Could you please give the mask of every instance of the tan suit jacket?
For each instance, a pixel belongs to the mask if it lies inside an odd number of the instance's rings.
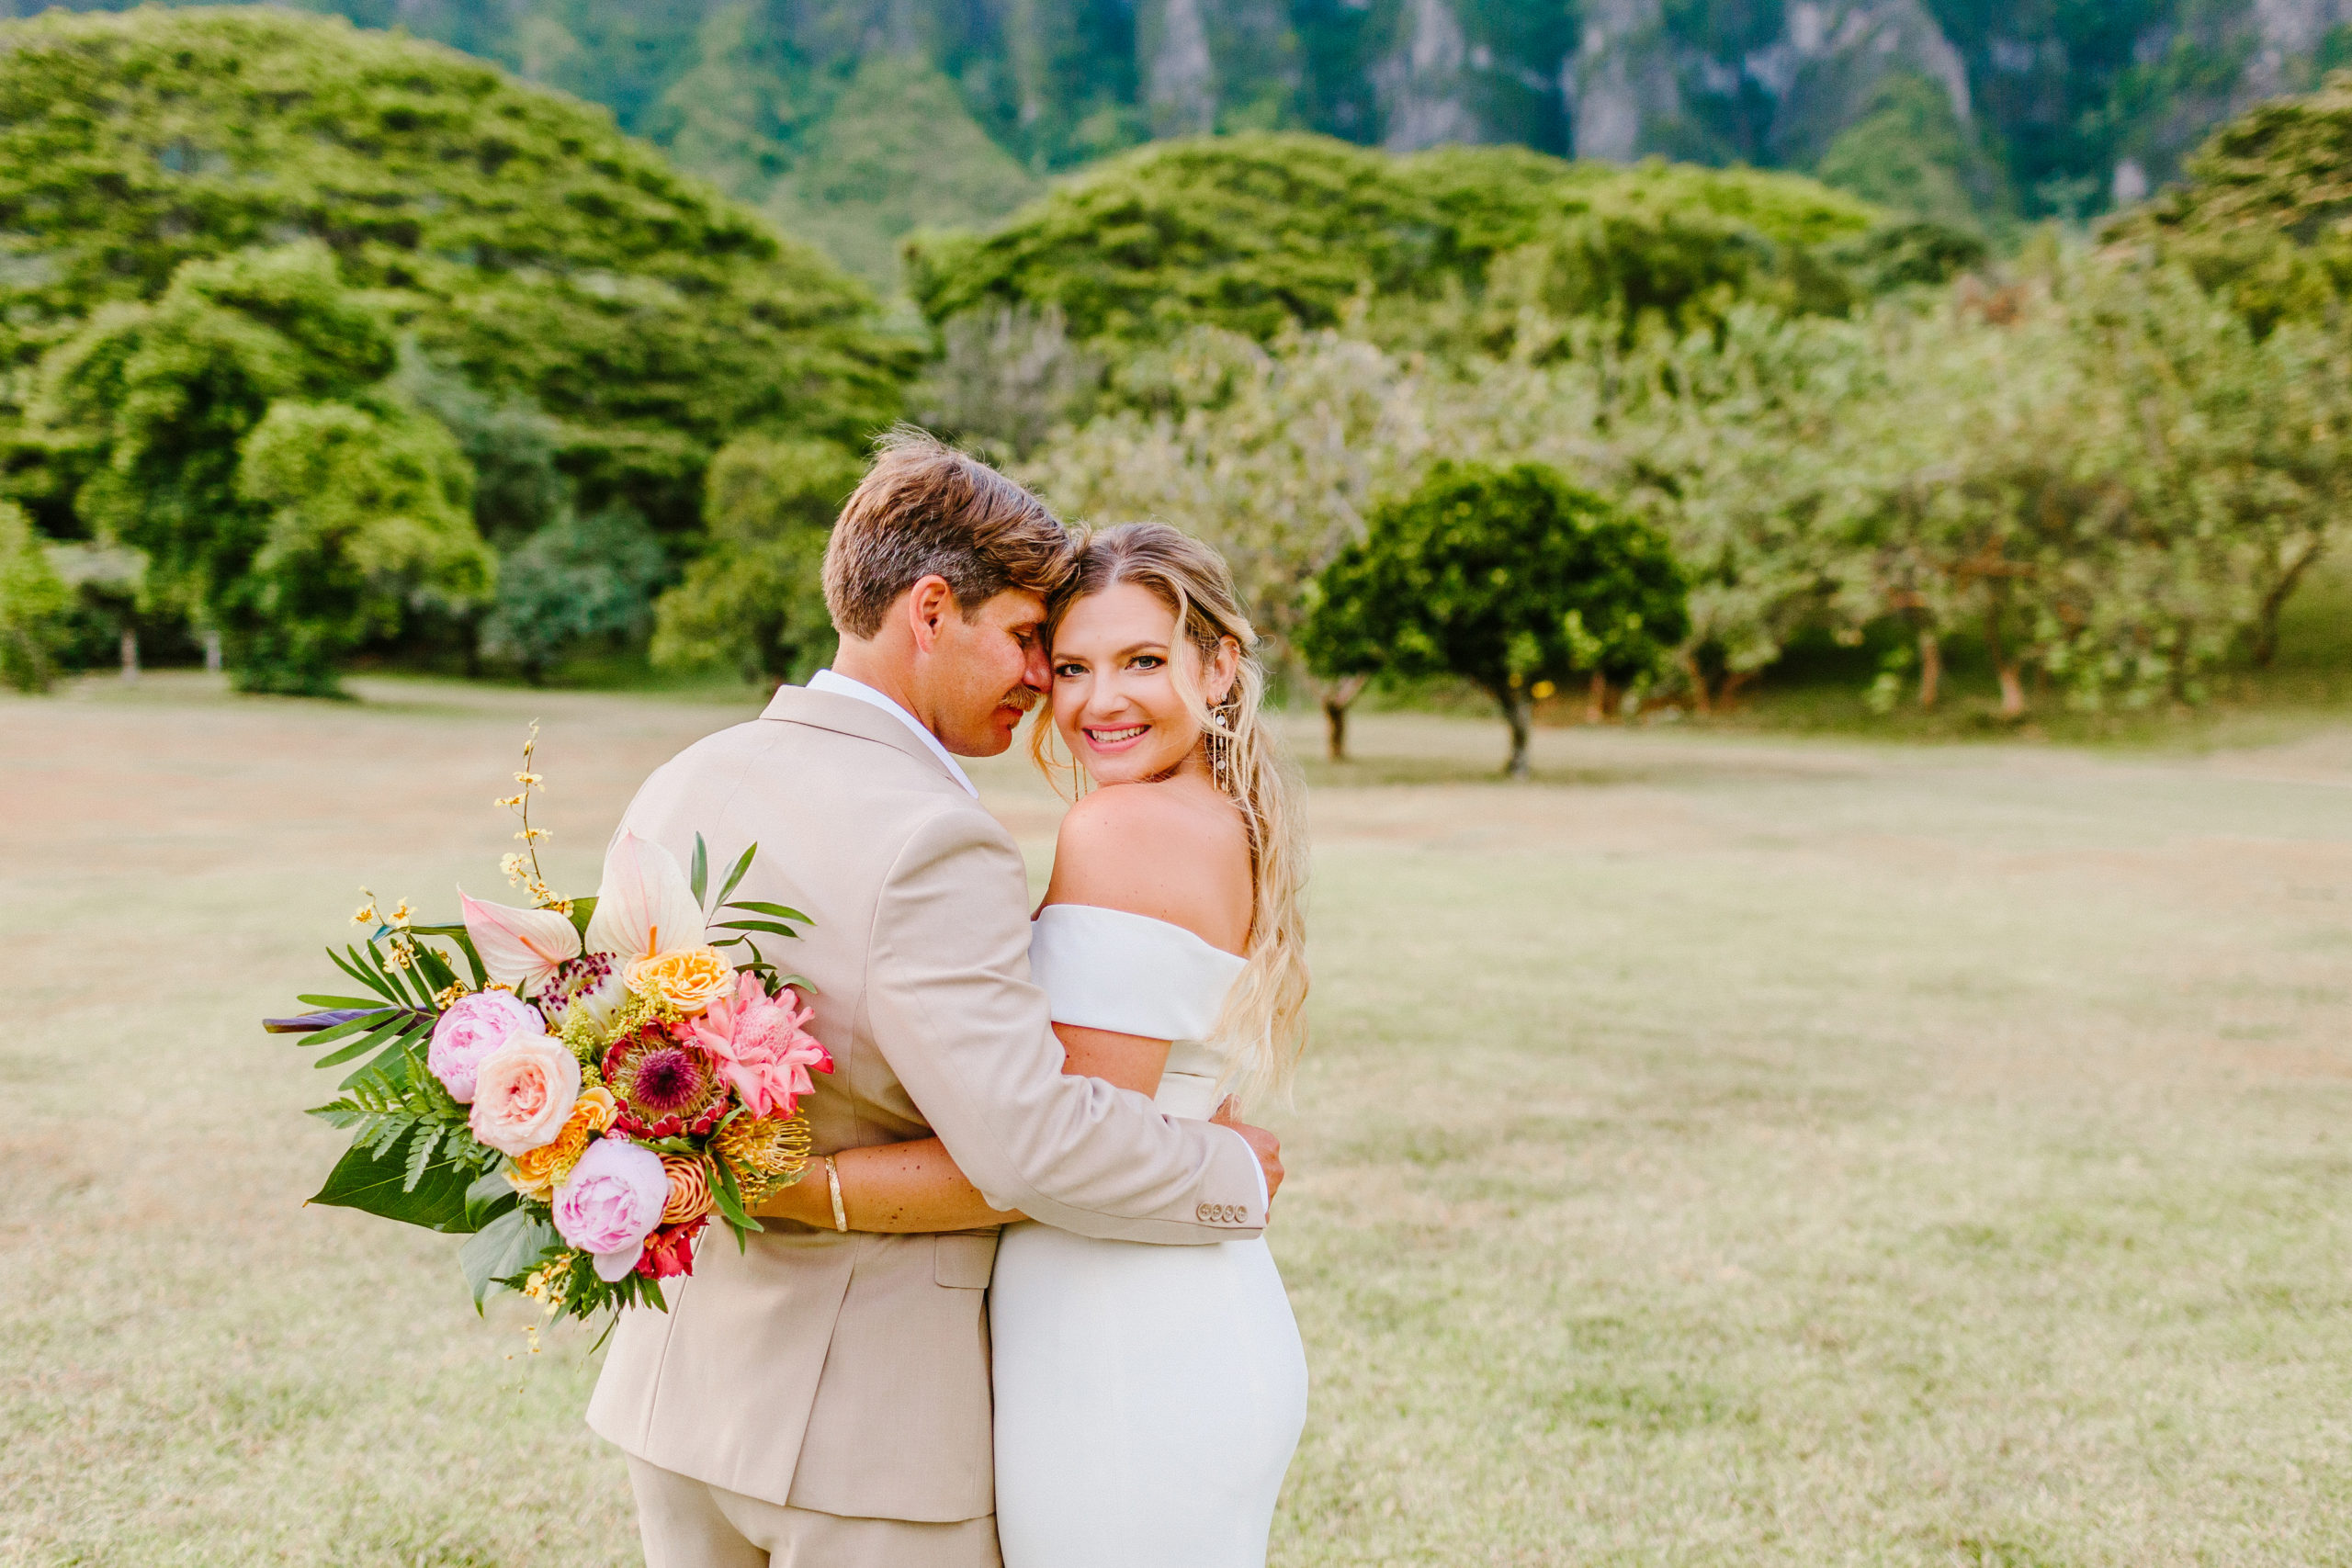
[[[814,1031],[837,1062],[805,1105],[820,1152],[936,1135],[991,1203],[1087,1236],[1204,1245],[1258,1234],[1265,1222],[1255,1156],[1231,1131],[1163,1116],[1146,1097],[1064,1073],[1043,993],[1029,981],[1026,871],[1013,840],[897,717],[854,698],[785,687],[757,720],[707,737],[654,773],[628,809],[626,827],[687,860],[699,830],[716,879],[754,840],[760,852],[737,897],[783,903],[812,917],[805,940],[763,940],[772,961],[813,981]],[[990,1399],[984,1298],[997,1242],[994,1230],[941,1235],[845,1235],[772,1219],[742,1251],[720,1226],[706,1234],[692,1277],[664,1286],[671,1311],[624,1314],[589,1409],[591,1428],[639,1459],[738,1494],[828,1514],[948,1522],[993,1512]]]

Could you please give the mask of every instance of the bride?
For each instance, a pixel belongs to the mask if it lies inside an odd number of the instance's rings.
[[[1209,1119],[1226,1089],[1281,1089],[1304,1040],[1303,841],[1260,709],[1263,680],[1227,567],[1214,550],[1161,524],[1102,529],[1083,542],[1072,582],[1050,608],[1051,724],[1033,728],[1033,750],[1042,767],[1058,738],[1073,777],[1093,784],[1062,823],[1050,885],[1031,928],[1032,976],[1046,993],[1069,1071],[1151,1095],[1167,1115]],[[849,1228],[889,1232],[952,1231],[1005,1224],[990,1291],[998,1527],[1007,1568],[1261,1568],[1281,1483],[1305,1419],[1305,1357],[1281,1280],[1262,1238],[1175,1247],[1085,1238],[989,1208],[934,1139],[842,1151],[833,1160]],[[831,1227],[828,1183],[803,1181],[765,1212]]]

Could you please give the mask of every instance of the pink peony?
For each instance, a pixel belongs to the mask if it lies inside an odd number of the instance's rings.
[[[578,1061],[565,1046],[548,1036],[517,1032],[479,1064],[469,1123],[474,1134],[483,1144],[517,1157],[553,1141],[561,1133],[580,1096],[582,1079]]]
[[[810,1069],[831,1072],[834,1065],[826,1048],[804,1031],[814,1010],[797,1005],[798,998],[789,987],[772,998],[756,974],[741,973],[735,996],[719,998],[690,1026],[704,1048],[718,1059],[722,1073],[753,1117],[788,1117],[795,1112],[798,1099],[813,1089]]]
[[[544,1034],[547,1027],[538,1010],[508,991],[490,990],[459,998],[439,1018],[433,1030],[427,1055],[428,1068],[459,1103],[470,1102],[475,1097],[478,1072],[482,1060],[503,1044],[514,1032]]]
[[[647,1236],[656,1228],[670,1193],[669,1177],[658,1154],[640,1145],[609,1136],[593,1142],[553,1197],[553,1222],[559,1234],[569,1243],[593,1254],[598,1277],[610,1281],[622,1278],[637,1265]]]

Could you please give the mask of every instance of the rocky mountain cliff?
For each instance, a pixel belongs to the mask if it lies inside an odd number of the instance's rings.
[[[1034,194],[1046,175],[1149,138],[1250,128],[1301,127],[1404,151],[1451,141],[1511,141],[1573,155],[1622,161],[1647,156],[1799,168],[1899,208],[1992,225],[2053,215],[2081,217],[2144,195],[2225,114],[2352,61],[2352,0],[309,0],[368,26],[400,27],[503,62],[522,74],[609,106],[619,120],[887,286],[897,237],[912,226],[983,223]],[[0,11],[39,9],[43,0],[0,0]]]

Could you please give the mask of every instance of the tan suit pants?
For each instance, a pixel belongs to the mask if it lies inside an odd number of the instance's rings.
[[[628,1461],[638,1509],[646,1568],[1001,1568],[994,1516],[945,1524],[839,1516],[761,1501],[686,1477],[631,1456]]]

